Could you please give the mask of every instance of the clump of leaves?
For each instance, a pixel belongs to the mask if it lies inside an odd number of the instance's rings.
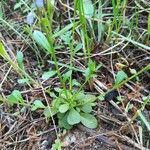
[[[58,91],[57,89],[58,96],[57,96],[53,94],[52,96],[55,97],[55,98],[52,103],[51,109],[52,115],[57,115],[59,122],[59,126],[64,128],[69,129],[73,127],[73,125],[81,123],[85,126],[89,128],[96,128],[97,126],[97,121],[95,117],[91,114],[90,114],[92,111],[92,106],[95,106],[95,103],[96,97],[92,95],[88,94],[86,94],[82,91],[78,93],[69,91],[70,90],[65,90],[59,89]],[[48,116],[48,108],[45,108],[44,114],[47,116]]]

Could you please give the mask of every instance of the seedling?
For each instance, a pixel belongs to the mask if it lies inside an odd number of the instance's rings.
[[[25,72],[24,61],[23,63],[24,58],[23,57],[23,53],[21,51],[17,51],[17,57],[16,55],[18,66],[20,69],[21,70]],[[20,84],[29,83],[30,80],[29,79],[25,74],[22,79],[18,79],[18,83]],[[21,73],[21,72],[20,71],[20,73]]]
[[[14,90],[7,98],[7,102],[12,105],[17,104],[25,105],[24,104],[24,100],[19,90]]]

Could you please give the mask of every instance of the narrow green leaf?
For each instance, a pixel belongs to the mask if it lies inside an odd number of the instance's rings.
[[[80,116],[81,114],[81,123],[85,126],[92,129],[97,127],[97,121],[95,117],[93,115],[85,113],[81,113]]]
[[[68,31],[72,28],[74,24],[72,23],[66,26],[62,29],[59,31],[55,33],[54,32],[53,38],[54,38],[58,37],[62,35]],[[75,23],[76,25],[78,24],[76,23]]]
[[[78,43],[74,49],[75,54],[76,53],[83,48],[83,44],[82,43]]]
[[[81,121],[80,118],[80,114],[73,108],[72,108],[69,113],[67,119],[68,123],[71,125],[77,124]]]
[[[7,53],[3,44],[2,43],[1,41],[0,44],[0,55],[6,59],[10,58],[9,57]]]
[[[88,16],[92,17],[94,13],[94,7],[91,0],[83,0],[83,2],[84,14]]]
[[[1,2],[0,5],[0,18],[3,18],[4,13],[3,12],[4,10],[2,6],[3,6]]]

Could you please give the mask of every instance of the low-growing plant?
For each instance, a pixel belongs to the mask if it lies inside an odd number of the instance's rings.
[[[81,90],[78,94],[76,91],[68,91],[70,90],[65,91],[62,89],[57,89],[57,93],[56,95],[53,93],[54,100],[52,102],[51,109],[52,115],[57,115],[58,119],[59,126],[64,128],[69,129],[73,127],[73,125],[78,124],[81,122],[83,125],[89,128],[96,128],[97,126],[97,122],[96,118],[92,115],[90,114],[92,111],[92,107],[95,106],[95,102],[96,98],[95,96],[90,94],[86,94],[82,91]],[[45,116],[50,117],[50,113],[48,107],[44,109],[44,112]],[[67,96],[66,94],[67,91]],[[57,95],[59,96],[56,96]]]

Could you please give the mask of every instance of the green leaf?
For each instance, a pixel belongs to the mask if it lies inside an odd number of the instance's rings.
[[[22,78],[24,79],[19,79],[16,81],[20,84],[26,84],[24,83],[28,84],[30,80],[27,78]]]
[[[44,34],[42,32],[35,30],[33,33],[33,38],[36,42],[36,43],[45,49],[51,54],[52,52],[51,46],[48,41]]]
[[[148,19],[148,35],[150,35],[150,14],[149,12]]]
[[[62,145],[61,140],[57,138],[55,141],[55,142],[52,146],[52,150],[61,150],[62,148],[61,149]]]
[[[14,6],[14,10],[18,9],[19,8],[24,4],[20,1],[21,2],[16,3]]]
[[[83,2],[84,14],[88,16],[92,17],[94,13],[94,7],[91,0],[83,0]]]
[[[95,117],[93,115],[85,113],[81,113],[80,116],[81,114],[81,123],[85,126],[89,128],[93,129],[97,127],[97,121]]]
[[[48,72],[44,72],[42,76],[43,81],[44,80],[47,80],[52,77],[56,74],[56,71],[46,71]]]
[[[53,92],[49,92],[50,97],[55,98],[57,98],[56,94]]]
[[[84,100],[85,96],[86,95],[82,92],[84,91],[82,91],[78,93],[76,97],[77,100],[79,100],[79,102]]]
[[[137,111],[137,112],[140,118],[143,122],[149,131],[150,131],[150,121],[149,123],[143,114],[142,114],[140,110]]]
[[[76,47],[74,49],[75,54],[76,53],[83,48],[83,44],[82,43],[78,43]]]
[[[71,129],[72,127],[72,125],[68,124],[67,117],[68,119],[68,113],[65,114],[61,116],[63,117],[60,118],[61,115],[57,114],[59,115],[59,126],[64,128],[67,129]]]
[[[63,77],[64,81],[68,80],[71,76],[72,74],[72,70],[67,71],[64,75],[63,73]]]
[[[90,103],[87,103],[83,105],[81,109],[82,111],[86,113],[90,113],[92,111],[92,107]]]
[[[3,12],[3,8],[1,4],[0,5],[0,18],[3,18],[4,13]]]
[[[23,53],[21,51],[17,51],[17,62],[19,67],[23,70],[24,69],[23,58]]]
[[[87,78],[85,79],[89,79],[91,75],[90,68],[86,68],[85,70],[85,74],[83,75]]]
[[[105,100],[105,96],[102,94],[97,97],[100,101],[104,101]]]
[[[117,84],[121,83],[124,79],[128,78],[127,74],[123,71],[121,70],[122,71],[118,71],[117,76],[116,74],[115,84]]]
[[[96,100],[96,96],[94,95],[87,94],[89,95],[85,95],[84,100],[87,102],[94,102]]]
[[[55,107],[51,107],[49,110],[49,107],[46,107],[44,110],[44,115],[46,118],[50,118],[52,114],[53,117],[56,113],[57,115],[58,109]],[[50,110],[51,110],[51,111],[50,112]]]
[[[67,103],[65,104],[63,104],[59,106],[59,112],[61,113],[65,113],[69,108],[69,104]]]
[[[49,22],[48,18],[41,18],[40,20],[43,25],[48,26],[49,26]]]
[[[0,55],[6,59],[9,59],[9,56],[6,50],[5,49],[4,44],[3,46],[2,42],[0,42]]]
[[[15,90],[7,97],[8,101],[7,99],[8,103],[9,103],[13,105],[14,104],[21,104],[19,103],[24,104],[24,100],[19,90]]]
[[[81,121],[80,118],[80,114],[73,108],[72,108],[69,113],[67,119],[68,123],[71,125],[77,124]]]
[[[68,31],[75,25],[77,25],[77,23],[73,24],[75,23],[72,23],[66,26],[62,29],[59,31],[55,33],[54,32],[53,38],[54,38],[58,37],[62,35]]]
[[[45,108],[45,105],[40,101],[42,100],[35,100],[32,106],[31,110],[34,111],[41,108]]]
[[[66,45],[69,45],[71,40],[71,36],[72,32],[70,31],[69,31],[64,34],[60,36],[62,40],[63,40]]]
[[[96,67],[96,63],[94,61],[90,60],[89,59],[88,66],[85,71],[85,74],[84,74],[87,80],[88,79],[89,79],[93,77],[94,75],[95,77]]]
[[[72,86],[81,86],[81,84],[75,79],[73,79],[72,82]]]
[[[58,87],[55,87],[54,90],[58,93],[62,92],[64,90]]]
[[[53,100],[52,103],[52,107],[54,107],[59,108],[59,107],[62,103],[62,102],[60,98],[57,98]]]

